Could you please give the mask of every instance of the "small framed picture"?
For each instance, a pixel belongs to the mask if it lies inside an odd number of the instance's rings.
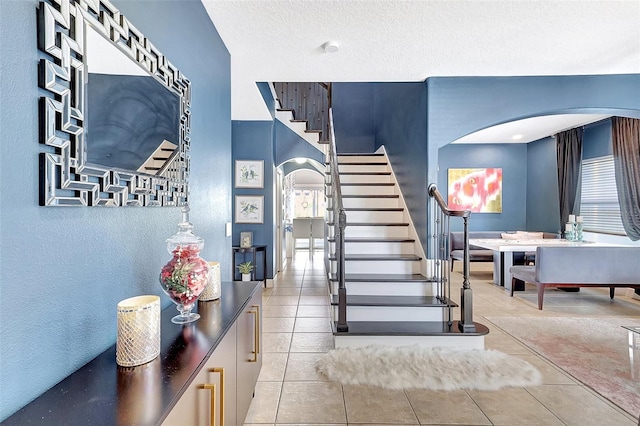
[[[247,248],[252,247],[253,243],[252,238],[252,232],[241,232],[240,235],[240,247],[243,248]]]
[[[264,160],[235,160],[235,188],[263,188],[264,184]]]
[[[235,200],[235,223],[251,223],[262,224],[264,219],[264,196],[250,195],[236,195]]]

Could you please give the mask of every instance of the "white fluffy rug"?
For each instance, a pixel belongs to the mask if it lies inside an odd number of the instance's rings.
[[[360,348],[343,348],[331,350],[320,358],[315,367],[330,380],[343,384],[368,385],[377,386],[388,389],[419,389],[442,390],[472,389],[479,390],[495,390],[510,386],[521,387],[541,384],[541,373],[529,363],[518,358],[495,350],[462,349],[456,348],[429,348],[416,345],[412,346],[396,347],[372,345]]]

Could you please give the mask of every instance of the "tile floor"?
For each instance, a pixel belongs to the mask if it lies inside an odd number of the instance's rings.
[[[547,361],[492,325],[484,316],[541,315],[640,316],[640,302],[627,297],[626,289],[618,289],[615,298],[632,303],[608,303],[608,289],[600,289],[603,297],[582,297],[587,293],[575,294],[574,298],[545,298],[545,310],[538,311],[535,302],[535,288],[527,289],[525,299],[518,297],[510,298],[505,291],[492,285],[492,264],[471,264],[471,283],[474,290],[474,320],[489,326],[491,330],[485,341],[486,348],[494,349],[517,356],[535,365],[543,375],[543,385],[529,388],[510,388],[499,391],[465,391],[449,392],[418,390],[404,391],[390,391],[372,387],[339,385],[328,381],[315,371],[314,364],[319,355],[333,348],[322,251],[316,251],[311,260],[307,252],[298,250],[294,260],[281,275],[272,288],[263,289],[263,367],[257,383],[255,396],[246,419],[245,426],[264,425],[446,425],[451,424],[474,425],[640,425],[637,420],[576,381]],[[458,268],[452,277],[452,283],[462,283]]]

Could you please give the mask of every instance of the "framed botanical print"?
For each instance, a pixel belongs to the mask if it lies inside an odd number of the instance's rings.
[[[264,219],[264,196],[250,195],[236,195],[235,200],[235,223],[251,223],[262,224]]]
[[[235,160],[235,188],[264,188],[264,160]]]

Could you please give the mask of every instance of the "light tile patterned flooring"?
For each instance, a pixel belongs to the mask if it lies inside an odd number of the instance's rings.
[[[538,311],[535,303],[535,288],[528,288],[524,298],[534,297],[530,303],[519,297],[510,298],[505,291],[491,284],[492,277],[491,264],[471,264],[471,282],[474,293],[474,319],[492,329],[485,341],[485,347],[517,356],[535,365],[543,374],[543,385],[529,388],[509,388],[498,391],[468,391],[446,392],[420,390],[390,391],[373,387],[345,386],[330,382],[315,371],[314,364],[319,356],[333,347],[322,252],[317,250],[311,260],[306,251],[298,251],[294,260],[281,275],[272,288],[263,289],[263,365],[252,404],[244,426],[263,425],[447,425],[452,424],[475,425],[640,425],[639,421],[618,408],[494,326],[484,317],[526,315],[640,316],[640,303],[626,296],[626,289],[618,289],[616,299],[632,303],[609,303],[608,289],[586,289],[602,293],[602,298],[582,297],[584,290],[570,298],[545,297],[545,310]],[[462,283],[461,276],[457,268],[452,277],[452,283]],[[452,288],[454,296],[459,292]]]

